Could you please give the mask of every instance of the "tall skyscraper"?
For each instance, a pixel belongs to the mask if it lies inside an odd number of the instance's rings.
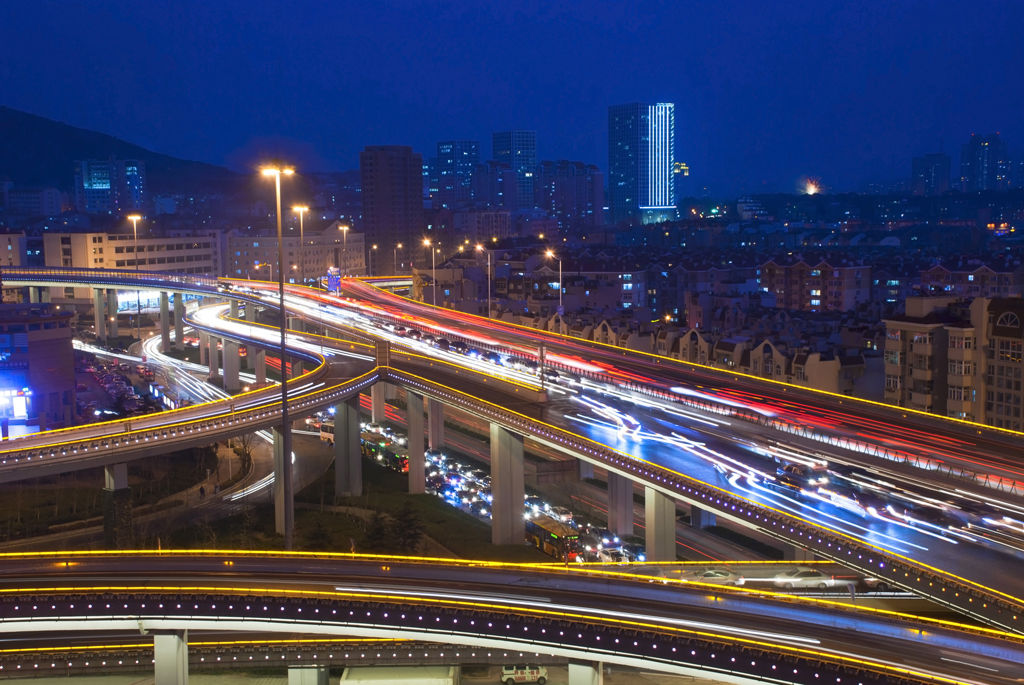
[[[430,192],[434,207],[452,208],[469,201],[471,197],[472,177],[475,168],[479,161],[479,142],[467,140],[438,141],[436,157],[433,161],[431,173]]]
[[[651,222],[675,218],[676,201],[673,172],[674,156],[674,103],[630,103],[609,107],[609,165],[608,170],[611,223],[640,220]]]
[[[407,146],[367,146],[360,154],[360,168],[362,203],[363,229],[368,243],[378,243],[386,254],[400,243],[407,246],[421,242],[424,227],[423,196],[423,172],[422,157]]]
[[[929,196],[939,195],[948,191],[950,187],[951,160],[948,155],[941,153],[933,153],[913,158],[912,167],[911,190],[914,195]]]
[[[961,159],[961,172],[960,177],[962,190],[966,192],[988,190],[998,190],[1007,189],[1010,185],[1010,165],[1005,144],[998,133],[987,136],[978,136],[973,134],[968,142],[962,146]]]
[[[140,160],[122,160],[111,158],[106,160],[86,160],[76,161],[74,167],[74,190],[76,209],[81,212],[94,214],[103,213],[120,213],[145,209],[146,176],[144,163]]]
[[[507,164],[516,173],[518,206],[512,209],[528,209],[533,207],[534,191],[534,175],[537,164],[536,132],[524,130],[510,130],[494,133],[492,137],[492,156],[495,161]]]
[[[560,160],[558,161],[543,161],[538,165],[535,177],[535,206],[558,219],[562,230],[603,225],[604,185],[604,176],[596,166],[572,161]]]

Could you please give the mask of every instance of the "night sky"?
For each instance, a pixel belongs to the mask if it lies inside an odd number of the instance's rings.
[[[279,154],[308,171],[357,168],[359,150],[366,144],[409,144],[429,158],[438,139],[480,139],[482,157],[490,157],[490,133],[505,128],[536,129],[540,159],[569,158],[607,166],[607,106],[628,101],[675,101],[677,158],[690,164],[695,182],[717,195],[796,189],[800,177],[816,176],[831,190],[858,189],[863,182],[907,178],[912,155],[941,150],[952,153],[955,175],[960,146],[971,134],[1000,131],[1015,155],[1024,155],[1024,1],[890,0],[597,2],[469,2],[282,1],[34,1],[0,3],[0,103],[120,137],[159,152],[246,169],[268,154]]]

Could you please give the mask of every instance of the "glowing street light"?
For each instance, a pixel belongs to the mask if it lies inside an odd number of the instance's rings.
[[[490,251],[486,251],[482,244],[477,244],[474,249],[478,252],[486,252],[487,262],[487,317],[491,318],[491,282],[492,278],[491,273],[491,255]]]
[[[300,225],[300,239],[299,262],[303,268],[299,270],[299,277],[301,282],[305,285],[304,268],[305,261],[304,256],[304,243],[303,222],[304,214],[309,211],[309,207],[304,205],[297,205],[292,207],[292,211],[298,214]]]
[[[436,258],[434,249],[432,247],[432,241],[428,238],[424,238],[423,245],[429,249],[430,249],[432,269],[432,303],[436,308]]]
[[[403,244],[400,242],[395,245],[394,251],[394,272],[396,275],[399,273],[398,268],[397,254],[398,250],[403,249]]]
[[[350,227],[344,224],[339,226],[339,230],[343,231],[343,252],[344,256],[343,260],[344,266],[344,270],[343,275],[347,276],[348,259],[347,256],[347,235]]]
[[[292,167],[266,166],[261,168],[261,175],[268,177],[273,177],[275,181],[276,213],[276,225],[278,245],[278,272],[280,323],[280,356],[282,431],[282,483],[284,534],[284,545],[286,550],[291,550],[293,546],[294,518],[291,435],[288,407],[286,352],[286,339],[287,321],[284,294],[284,258],[282,231],[281,190],[281,175],[290,176],[295,173]]]
[[[125,217],[133,223],[133,235],[134,233],[133,246],[135,269],[137,274],[139,270],[138,244],[137,239],[137,231],[138,221],[142,219],[142,216],[138,214],[132,214]],[[136,323],[137,337],[141,342],[141,311],[140,292],[138,288],[136,289],[137,309]]]
[[[563,315],[562,290],[562,259],[556,256],[553,250],[548,249],[545,254],[549,258],[555,259],[558,263],[559,272],[558,281],[559,302],[558,311],[559,315]]]

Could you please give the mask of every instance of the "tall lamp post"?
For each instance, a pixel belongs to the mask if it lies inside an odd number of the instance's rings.
[[[555,259],[558,263],[558,274],[559,272],[558,281],[559,303],[558,311],[559,315],[563,315],[562,290],[563,292],[562,281],[562,259],[556,256],[553,250],[548,249],[545,253],[547,257]]]
[[[397,254],[398,250],[403,249],[403,244],[400,242],[395,245],[394,251],[394,275],[399,273],[398,267]]]
[[[431,268],[432,280],[432,303],[436,308],[436,259],[435,252],[432,245],[432,241],[428,238],[424,238],[423,245],[429,249],[430,249],[432,269]]]
[[[347,248],[347,235],[350,228],[348,225],[340,225],[339,228],[343,233],[343,264],[344,262],[343,276],[347,276],[348,265]]]
[[[138,246],[137,237],[137,230],[138,222],[142,217],[138,214],[132,214],[125,217],[133,223],[133,235],[134,233],[133,247],[135,267],[136,274],[138,274],[139,268]],[[136,289],[137,309],[136,323],[137,335],[141,343],[141,311],[140,292],[138,288]]]
[[[491,255],[490,251],[487,251],[482,244],[477,244],[475,248],[477,252],[486,252],[487,262],[487,318],[491,318],[491,283],[492,279],[491,270]]]
[[[309,207],[304,205],[297,205],[292,207],[292,211],[298,214],[300,225],[300,249],[298,254],[299,264],[298,276],[303,286],[305,283],[305,275],[304,266],[305,262],[304,255],[304,244],[303,222],[304,214],[309,211]]]
[[[268,280],[272,282],[274,280],[273,275],[273,264],[269,262],[258,262],[253,266],[257,270],[264,266],[268,267],[269,271],[269,276]]]
[[[373,267],[375,259],[376,252],[378,249],[378,244],[372,244],[370,248],[367,251],[368,258],[367,261],[367,272],[368,276],[374,276]]]
[[[282,229],[281,194],[281,175],[289,176],[294,174],[294,168],[277,166],[266,166],[261,169],[262,175],[274,178],[276,199],[276,224],[278,244],[278,273],[280,324],[280,347],[282,434],[282,485],[285,550],[291,550],[293,546],[294,519],[293,486],[291,455],[291,434],[288,407],[286,352],[286,339],[287,321],[284,294],[284,263]]]

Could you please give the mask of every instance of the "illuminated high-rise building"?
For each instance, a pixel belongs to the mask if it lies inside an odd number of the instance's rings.
[[[86,160],[76,161],[74,165],[75,193],[75,204],[78,211],[91,214],[110,213],[123,213],[145,209],[146,179],[145,163],[140,160],[123,160],[111,158],[104,160]]]
[[[960,178],[962,190],[966,192],[993,190],[1003,190],[1010,187],[1010,165],[1005,144],[998,133],[987,136],[972,135],[968,143],[962,146],[961,157],[961,173]]]
[[[423,194],[423,166],[422,157],[407,146],[383,145],[366,146],[360,154],[360,173],[362,192],[362,225],[367,241],[393,247],[399,243],[411,245],[421,240],[424,227]]]
[[[432,162],[430,185],[430,196],[434,207],[453,208],[470,201],[473,172],[479,162],[479,142],[468,140],[451,140],[437,143],[437,153]]]
[[[951,163],[949,156],[941,153],[934,153],[913,158],[912,165],[911,190],[914,195],[925,196],[941,195],[949,190]]]
[[[506,164],[515,172],[517,188],[517,206],[511,209],[531,209],[534,205],[534,175],[537,164],[537,155],[536,132],[524,130],[508,130],[494,133],[492,137],[492,156],[495,161]]]
[[[674,103],[630,103],[609,107],[608,129],[609,151],[608,181],[611,222],[634,221],[655,222],[674,218],[676,206],[674,167]]]

